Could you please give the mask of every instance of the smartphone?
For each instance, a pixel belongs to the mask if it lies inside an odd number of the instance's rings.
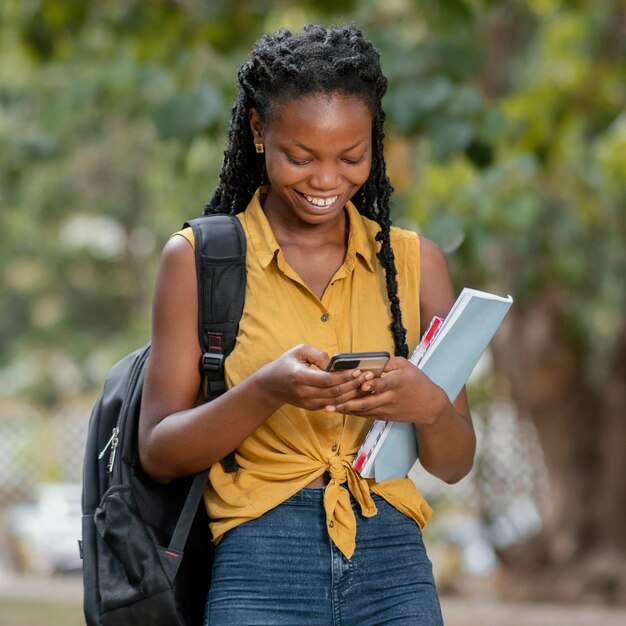
[[[388,352],[357,352],[353,353],[341,353],[333,355],[326,371],[339,371],[357,369],[374,372],[375,376],[381,375],[390,357]]]

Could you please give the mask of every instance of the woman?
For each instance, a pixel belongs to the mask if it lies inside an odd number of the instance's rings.
[[[260,39],[239,71],[239,94],[232,112],[228,143],[218,186],[205,211],[238,214],[247,237],[247,283],[245,307],[235,347],[225,364],[228,391],[211,403],[195,406],[200,385],[196,279],[192,236],[185,230],[165,245],[155,293],[152,350],[145,384],[140,427],[140,453],[144,469],[162,483],[212,466],[205,500],[217,549],[206,615],[206,624],[442,624],[440,609],[420,531],[432,511],[408,478],[377,483],[355,473],[350,465],[374,418],[414,422],[422,466],[441,479],[453,483],[467,474],[473,462],[475,439],[464,391],[452,405],[442,390],[405,359],[434,315],[445,315],[455,299],[445,258],[435,245],[417,234],[390,227],[390,184],[384,167],[382,98],[387,86],[376,51],[357,28],[308,26],[297,36],[283,30]],[[380,378],[366,371],[325,372],[331,353],[386,350],[394,354]],[[226,473],[218,461],[236,449],[237,473]]]

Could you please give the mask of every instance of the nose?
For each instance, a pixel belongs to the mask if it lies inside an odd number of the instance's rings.
[[[340,174],[336,164],[328,163],[319,163],[310,180],[310,183],[312,187],[321,191],[332,191],[337,189],[340,185]]]

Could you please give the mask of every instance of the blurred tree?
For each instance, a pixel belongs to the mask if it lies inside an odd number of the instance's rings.
[[[426,133],[415,167],[423,170],[408,191],[415,218],[443,247],[456,248],[449,258],[456,281],[513,293],[517,301],[494,346],[495,369],[503,378],[501,387],[536,424],[549,472],[553,505],[538,539],[502,554],[510,568],[539,575],[518,578],[514,590],[530,586],[545,597],[626,599],[625,541],[626,537],[626,464],[624,454],[626,435],[626,298],[626,107],[626,4],[617,1],[604,3],[539,0],[533,2],[465,3],[475,9],[464,27],[471,25],[486,57],[477,82],[491,106],[483,107],[473,126],[474,135],[463,156],[457,148],[443,164],[437,136]]]
[[[56,0],[6,0],[0,7],[0,296],[3,306],[0,330],[0,393],[26,395],[46,404],[99,384],[113,361],[149,336],[149,305],[158,252],[166,237],[188,217],[199,214],[214,185],[223,149],[236,68],[260,33],[285,25],[296,30],[309,21],[353,21],[363,27],[381,50],[390,88],[385,103],[388,114],[388,155],[399,222],[420,228],[448,252],[455,283],[512,293],[517,301],[494,346],[497,379],[494,393],[507,393],[535,421],[550,471],[553,499],[552,512],[538,540],[502,555],[510,567],[542,565],[537,591],[580,598],[588,591],[612,599],[625,599],[624,560],[626,475],[623,451],[626,400],[625,257],[626,223],[625,3],[621,0],[502,0],[384,0],[287,1],[113,0],[97,3]]]

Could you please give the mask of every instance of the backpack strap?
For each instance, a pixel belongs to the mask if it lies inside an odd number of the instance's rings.
[[[195,475],[172,536],[168,547],[168,551],[176,556],[182,555],[198,508],[198,506],[207,483],[209,471],[208,469]],[[176,575],[176,572],[180,563],[180,559],[170,560],[169,561],[175,565],[175,569],[172,569],[172,565],[167,565],[172,581]]]
[[[199,341],[202,349],[201,370],[206,382],[206,400],[211,401],[225,392],[224,371],[224,358],[233,350],[244,305],[246,280],[245,268],[246,240],[240,221],[236,217],[225,214],[214,214],[187,221],[183,227],[191,227],[194,235],[198,294],[198,325]],[[209,469],[195,475],[168,547],[161,555],[162,562],[172,581],[176,576],[191,527],[208,478]],[[235,472],[238,468],[234,451],[221,461],[226,472]]]
[[[246,276],[245,272],[246,242],[245,234],[238,218],[227,214],[211,214],[186,222],[184,227],[191,227],[194,233],[198,294],[198,329],[200,345],[202,350],[201,370],[206,382],[206,401],[213,400],[226,390],[224,378],[224,360],[234,347],[245,300]],[[238,471],[234,453],[230,453],[222,462],[225,471],[230,472]]]

